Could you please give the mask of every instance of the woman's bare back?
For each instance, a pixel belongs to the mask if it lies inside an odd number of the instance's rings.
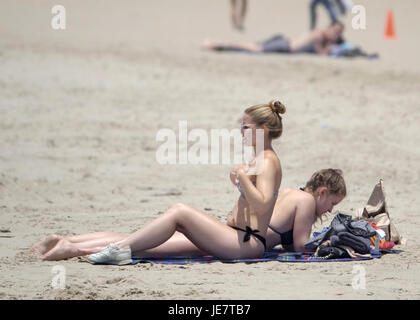
[[[301,234],[296,234],[297,230],[295,224],[297,215],[304,215],[309,217],[311,221],[315,216],[315,201],[312,195],[304,191],[291,189],[290,188],[280,191],[276,202],[270,222],[269,228],[267,232],[267,247],[273,247],[280,244],[281,238],[278,233],[293,232],[293,239],[301,238]],[[302,207],[302,204],[309,204],[313,204],[313,206],[309,205],[310,210],[297,210]],[[284,246],[286,250],[293,250],[295,249],[293,244],[285,245]],[[311,228],[312,224],[297,229],[304,229],[306,234]]]

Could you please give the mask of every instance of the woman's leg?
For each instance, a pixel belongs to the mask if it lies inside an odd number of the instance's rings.
[[[201,251],[189,240],[181,232],[176,232],[169,240],[157,247],[142,251],[134,252],[133,255],[137,257],[160,257],[180,255],[204,255],[205,253]],[[95,253],[104,250],[110,243],[121,243],[128,236],[122,234],[107,232],[97,232],[97,233],[81,235],[66,238],[62,238],[66,242],[66,245],[72,245],[72,247],[79,249],[92,249],[87,254]],[[82,250],[82,253],[86,254],[86,251]]]
[[[79,243],[83,246],[84,243],[91,243],[83,247],[93,247],[91,241],[97,241],[97,246],[101,246],[103,242],[102,246],[106,247],[109,243],[114,242],[120,241],[127,236],[118,233],[106,232],[96,232],[92,233],[66,237],[61,236],[53,234],[46,237],[47,238],[31,247],[30,252],[35,253],[44,254],[54,248],[61,239],[65,239],[69,242],[74,243]]]
[[[169,240],[162,244],[154,248],[141,251],[136,251],[132,253],[133,256],[141,258],[152,257],[157,257],[159,258],[173,256],[202,256],[208,254],[198,248],[183,234],[179,232],[175,232],[175,233]]]
[[[85,234],[66,237],[67,240],[73,243],[79,243],[91,241],[101,239],[118,239],[114,241],[119,241],[125,237],[128,236],[123,234],[111,232],[95,232],[93,233]]]
[[[43,256],[43,260],[61,260],[98,252],[106,248],[109,244],[123,240],[128,235],[110,232],[97,232],[86,234],[67,237],[59,237],[53,246],[50,246],[49,250],[43,252],[39,251]]]
[[[31,253],[35,253],[44,254],[53,248],[63,237],[53,234],[51,234],[41,241],[32,246],[30,250]]]
[[[118,244],[120,248],[129,246],[132,252],[138,251],[142,251],[159,246],[171,238],[176,231],[181,231],[197,248],[206,253],[224,259],[230,259],[260,256],[264,252],[264,247],[262,243],[254,237],[251,237],[249,241],[243,243],[242,238],[245,233],[233,229],[213,217],[184,204],[176,204],[162,215],[143,228],[130,235]]]
[[[65,238],[63,237],[58,238],[53,247],[40,253],[44,255],[42,260],[61,260],[96,253],[101,251],[112,243],[120,242],[128,236],[122,234],[107,232],[97,232],[93,233],[80,235]],[[141,258],[150,257],[181,256],[199,256],[206,255],[181,233],[177,232],[167,241],[158,247],[143,251],[133,252],[133,256]]]
[[[164,214],[153,221],[142,229],[126,237],[117,238],[114,233],[110,238],[104,239],[100,238],[82,242],[71,242],[67,239],[61,239],[54,248],[44,255],[43,260],[58,260],[100,252],[111,242],[117,242],[120,247],[130,246],[132,252],[139,252],[146,255],[151,254],[158,256],[177,253],[181,255],[189,253],[202,254],[210,254],[220,258],[231,259],[249,257],[257,257],[263,253],[264,248],[261,242],[253,237],[247,242],[242,242],[243,232],[235,230],[212,217],[195,209],[183,204],[178,204],[173,206]],[[181,231],[190,242],[185,241],[182,237],[176,236],[174,242],[170,242],[164,245],[177,231]]]

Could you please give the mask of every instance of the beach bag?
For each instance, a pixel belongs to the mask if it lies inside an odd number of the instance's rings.
[[[384,184],[382,179],[380,179],[379,183],[375,185],[375,186],[365,206],[357,210],[356,217],[359,219],[363,219],[367,221],[375,223],[377,227],[384,231],[386,235],[385,240],[393,242],[396,244],[401,244],[402,238],[400,234],[397,230],[395,226],[391,221],[386,200],[384,189]]]
[[[371,240],[368,238],[354,235],[354,234],[347,232],[340,232],[340,233],[336,235],[332,235],[330,238],[330,242],[332,246],[337,247],[342,246],[346,246],[351,248],[356,252],[362,254],[366,254],[370,253],[370,248]]]
[[[368,238],[376,235],[376,231],[367,221],[354,219],[351,215],[341,213],[337,213],[332,220],[329,227],[327,231],[310,238],[304,245],[304,248],[309,251],[315,251],[324,241],[329,240],[331,236],[336,235],[342,232],[348,232],[354,235],[363,237]]]

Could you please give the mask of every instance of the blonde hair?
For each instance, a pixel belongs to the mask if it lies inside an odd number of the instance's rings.
[[[327,187],[329,194],[339,195],[345,197],[346,195],[346,187],[344,179],[342,174],[342,170],[338,169],[334,169],[328,168],[330,169],[324,169],[317,171],[312,175],[310,179],[306,184],[305,189],[307,188],[313,192],[314,192],[320,187]]]
[[[251,117],[257,126],[265,125],[269,131],[269,136],[273,139],[279,138],[283,132],[282,118],[280,114],[284,114],[286,112],[286,108],[281,102],[276,100],[272,100],[267,104],[261,104],[252,106],[246,109],[245,112],[247,114]]]
[[[309,189],[310,191],[314,192],[320,187],[327,187],[329,193],[335,195],[339,195],[345,198],[346,194],[346,187],[344,179],[342,174],[343,174],[342,170],[338,169],[334,169],[328,168],[330,169],[323,169],[315,172],[305,186],[305,189]],[[322,216],[316,215],[313,224],[318,223],[323,224]]]

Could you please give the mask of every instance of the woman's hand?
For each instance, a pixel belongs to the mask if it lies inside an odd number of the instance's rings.
[[[243,173],[244,171],[242,167],[243,166],[236,166],[230,173],[230,178],[232,182],[235,186],[239,183],[239,174]]]
[[[237,185],[239,181],[236,173],[235,168],[230,172],[230,177],[231,181],[235,186]]]
[[[247,164],[243,164],[245,165],[235,167],[230,173],[230,178],[232,182],[235,186],[238,184],[239,180],[239,175],[247,175],[247,172],[249,167]]]
[[[236,167],[232,169],[232,170],[230,173],[230,180],[235,186],[238,185],[240,175],[244,175],[245,176],[254,174],[250,171],[252,171],[252,167],[251,167],[246,163],[244,164]]]

